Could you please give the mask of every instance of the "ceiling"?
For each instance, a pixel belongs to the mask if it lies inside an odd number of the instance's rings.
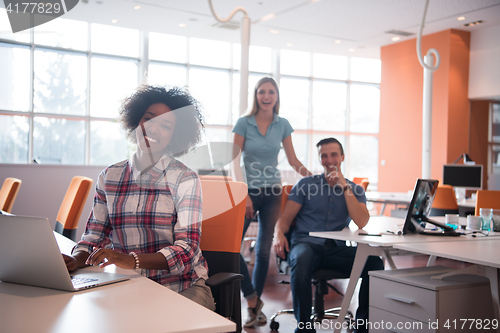
[[[238,6],[245,8],[251,21],[251,44],[256,45],[324,53],[379,58],[380,47],[395,42],[390,39],[396,35],[387,31],[398,30],[413,34],[400,40],[415,38],[422,18],[425,1],[409,0],[212,0],[213,6],[219,17],[225,18]],[[113,19],[119,20],[115,25],[129,28],[202,38],[236,42],[240,42],[240,31],[238,27],[244,15],[239,11],[231,21],[234,29],[220,27],[210,10],[208,0],[81,0],[79,4],[64,17],[111,25]],[[430,0],[423,31],[424,35],[452,28],[471,31],[471,32],[500,24],[500,0]],[[478,26],[463,27],[462,24],[479,20],[485,21]],[[456,19],[463,15],[466,19],[460,22]],[[140,5],[140,9],[133,8]]]

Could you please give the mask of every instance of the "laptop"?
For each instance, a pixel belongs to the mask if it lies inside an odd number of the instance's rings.
[[[46,218],[19,216],[0,215],[0,281],[67,291],[77,291],[126,280],[131,276],[104,272],[89,272],[85,270],[79,270],[69,273],[57,243],[48,219]]]

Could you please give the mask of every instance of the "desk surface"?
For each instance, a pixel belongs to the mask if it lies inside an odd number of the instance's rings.
[[[375,192],[367,191],[365,193],[367,200],[373,202],[377,203],[394,204],[409,205],[412,198],[413,192]],[[458,202],[459,207],[470,208],[474,208],[476,203],[475,200],[469,199],[466,200],[462,200]]]
[[[486,274],[490,280],[496,316],[499,320],[499,304],[497,267],[500,267],[500,260],[496,250],[500,242],[499,233],[494,233],[495,237],[472,237],[472,235],[456,237],[427,236],[418,234],[408,235],[395,235],[365,236],[359,235],[356,225],[336,232],[311,232],[311,236],[334,239],[354,241],[358,243],[356,255],[350,277],[348,287],[345,293],[339,317],[343,318],[346,313],[353,295],[356,284],[369,255],[374,255],[378,256],[384,254],[391,263],[391,267],[395,268],[388,252],[382,251],[383,247],[389,248],[391,247],[420,253],[440,256],[478,264],[486,266]],[[387,230],[400,230],[403,224],[403,219],[379,216],[381,217],[371,217],[369,223],[363,229],[370,233],[378,233]],[[336,327],[334,333],[340,333],[340,327]],[[468,252],[466,249],[476,249]],[[477,255],[483,251],[484,255]],[[500,332],[500,328],[496,332]]]
[[[132,275],[131,280],[78,292],[67,292],[43,288],[0,282],[0,316],[1,330],[7,332],[17,332],[84,333],[93,332],[97,333],[148,332],[224,332],[236,330],[234,323],[169,289],[160,285],[141,275],[128,270],[123,270],[111,265],[106,271]],[[72,249],[73,242],[61,236],[56,236],[61,250],[66,253]],[[103,270],[96,267],[89,267],[84,270]]]
[[[500,257],[498,254],[498,250],[500,246],[500,238],[477,237],[482,241],[471,242],[453,241],[455,242],[438,243],[434,242],[430,243],[401,243],[393,245],[396,248],[431,255],[482,265],[500,268]]]
[[[382,233],[382,236],[367,236],[359,235],[360,231],[354,223],[351,223],[349,228],[346,228],[341,231],[327,232],[310,232],[311,236],[347,241],[354,241],[358,243],[368,244],[386,247],[393,246],[394,244],[405,243],[440,242],[439,243],[485,240],[489,238],[485,237],[472,237],[472,235],[468,235],[457,237],[433,236],[417,234],[401,235],[395,235],[387,233],[386,230],[394,231],[401,230],[404,223],[404,219],[391,217],[379,216],[370,217],[369,224],[361,230],[375,234]],[[500,240],[500,233],[491,233],[492,236]],[[442,218],[434,217],[437,221]]]
[[[365,194],[368,201],[382,203],[406,204],[410,203],[412,197],[412,193],[404,192],[376,192],[366,191]]]

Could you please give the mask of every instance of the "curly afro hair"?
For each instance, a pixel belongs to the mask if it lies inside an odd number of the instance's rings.
[[[143,85],[138,88],[136,92],[124,100],[119,111],[120,115],[119,119],[126,131],[129,138],[132,142],[137,142],[134,133],[146,111],[151,105],[161,103],[173,110],[184,108],[176,113],[176,129],[166,152],[173,156],[180,156],[186,153],[200,141],[204,128],[204,118],[201,109],[200,103],[187,92],[180,88],[176,87],[169,89],[159,86],[155,86]]]

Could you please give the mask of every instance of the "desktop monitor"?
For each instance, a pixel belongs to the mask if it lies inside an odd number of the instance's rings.
[[[431,210],[433,201],[438,185],[439,181],[430,179],[418,179],[416,183],[411,201],[408,210],[403,229],[403,235],[408,234],[416,233],[445,236],[452,236],[459,235],[450,227],[444,224],[429,219],[428,217]],[[433,224],[441,229],[437,231],[424,231],[426,223]]]
[[[443,165],[443,184],[452,186],[456,188],[474,189],[478,190],[482,189],[483,171],[483,165]]]

